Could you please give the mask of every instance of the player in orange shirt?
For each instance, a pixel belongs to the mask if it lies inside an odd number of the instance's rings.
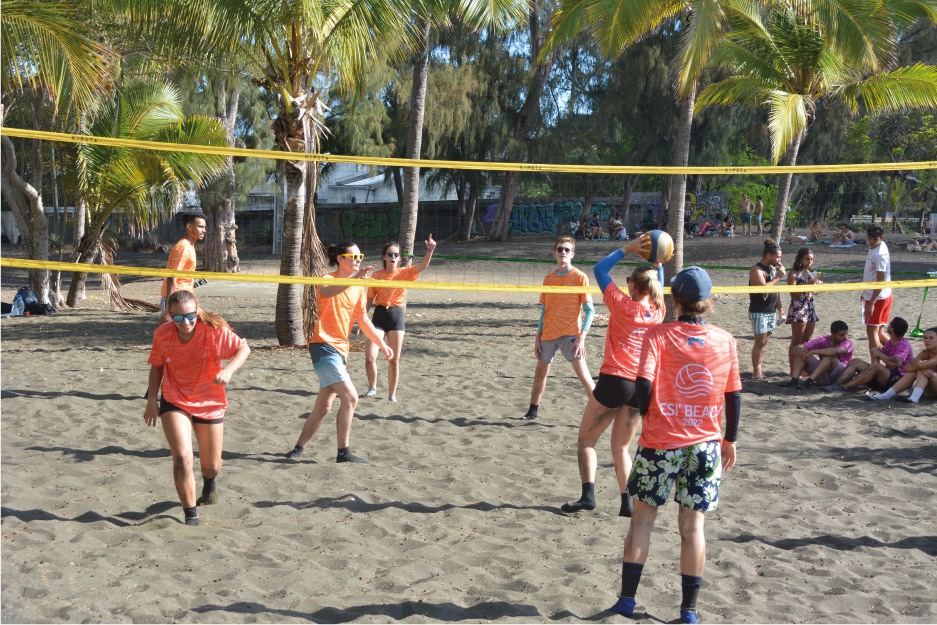
[[[534,421],[538,416],[538,407],[545,389],[546,380],[557,350],[570,362],[580,381],[590,397],[594,384],[585,360],[585,340],[594,316],[594,307],[589,293],[563,294],[542,293],[540,297],[541,313],[539,326],[535,341],[535,354],[538,359],[532,389],[529,410],[521,419]],[[544,286],[589,286],[589,279],[584,273],[572,267],[571,262],[575,255],[575,240],[570,237],[559,237],[554,244],[553,254],[557,262],[557,270],[544,277]],[[585,318],[580,326],[580,306]]]
[[[386,335],[388,344],[393,349],[394,357],[388,360],[388,401],[396,402],[396,393],[399,377],[399,362],[405,333],[404,314],[406,303],[406,288],[380,288],[370,287],[367,293],[367,312],[374,303],[375,309],[372,322],[381,338]],[[425,243],[427,250],[420,264],[412,267],[400,268],[400,248],[398,243],[390,242],[384,245],[382,252],[383,268],[372,274],[371,278],[377,280],[414,281],[418,279],[419,274],[429,266],[433,252],[437,245],[431,234]],[[366,370],[369,386],[366,397],[376,396],[378,344],[369,340],[366,350]]]
[[[196,271],[197,267],[196,251],[193,244],[205,238],[206,220],[204,214],[200,212],[188,212],[183,214],[182,220],[185,228],[185,236],[172,248],[167,265],[167,269],[173,270]],[[161,325],[169,321],[169,313],[166,304],[169,297],[177,290],[194,291],[194,280],[190,278],[175,278],[171,277],[164,280],[161,290],[161,315],[157,323]]]
[[[225,386],[251,353],[247,343],[235,334],[221,317],[199,309],[197,297],[191,291],[177,290],[169,296],[167,306],[172,322],[160,326],[154,333],[153,345],[148,362],[151,366],[149,377],[148,401],[144,414],[146,425],[153,426],[160,420],[172,454],[174,483],[182,505],[186,525],[198,525],[199,519],[196,506],[214,504],[218,499],[215,482],[222,464],[223,422],[227,405]],[[204,482],[201,496],[196,501],[192,441],[193,430],[198,443],[200,464]],[[227,367],[222,367],[221,360],[229,360]],[[162,396],[156,400],[161,387]]]
[[[358,401],[358,395],[345,366],[350,347],[348,338],[355,321],[370,340],[378,344],[388,360],[394,356],[393,350],[385,344],[366,314],[366,287],[321,285],[317,289],[317,308],[318,316],[309,345],[309,353],[320,382],[320,389],[314,406],[305,423],[294,449],[285,455],[289,458],[299,459],[305,447],[313,437],[330,411],[335,397],[341,398],[336,420],[338,451],[336,462],[369,463],[351,452],[349,446],[353,415]],[[374,266],[360,267],[364,257],[355,243],[344,241],[327,247],[330,266],[337,266],[337,270],[322,277],[328,279],[365,279]]]
[[[651,243],[649,235],[644,235],[604,258],[593,269],[610,314],[604,358],[599,377],[583,415],[579,431],[577,451],[582,488],[581,500],[561,506],[564,513],[595,509],[595,481],[597,462],[595,446],[606,429],[612,424],[611,443],[613,459],[621,495],[620,516],[631,517],[632,501],[627,488],[631,466],[628,449],[640,423],[635,386],[639,359],[644,335],[648,328],[662,322],[666,311],[664,304],[662,287],[656,270],[650,267],[636,267],[627,281],[626,291],[621,290],[611,279],[609,272],[628,253],[650,252]]]
[[[679,616],[683,623],[698,623],[696,605],[705,563],[704,512],[716,510],[722,471],[730,469],[736,462],[736,444],[741,402],[740,395],[741,385],[736,341],[730,333],[703,322],[703,316],[712,312],[711,279],[702,268],[690,266],[672,280],[672,294],[677,321],[652,327],[645,332],[636,380],[637,398],[644,421],[628,486],[635,505],[625,544],[620,600],[609,611],[630,617],[634,613],[636,592],[648,555],[652,530],[658,511],[676,485],[674,500],[679,504],[678,522],[681,539],[681,566],[683,598]],[[726,432],[722,434],[722,411],[726,414]]]

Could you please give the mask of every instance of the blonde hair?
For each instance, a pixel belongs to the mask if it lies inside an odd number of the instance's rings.
[[[659,311],[664,307],[663,296],[663,290],[657,272],[656,268],[644,266],[635,269],[631,276],[631,282],[638,293],[643,294],[647,294],[652,303]]]
[[[231,329],[228,323],[219,315],[203,310],[199,307],[198,297],[193,292],[186,290],[177,290],[170,295],[167,301],[167,310],[168,312],[173,304],[182,304],[194,302],[198,310],[198,320],[215,329]]]
[[[561,243],[569,243],[573,251],[575,251],[575,240],[571,237],[567,236],[563,236],[558,238],[555,240],[553,248],[555,252],[557,246]]]

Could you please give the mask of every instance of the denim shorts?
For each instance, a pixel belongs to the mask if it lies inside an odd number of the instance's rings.
[[[672,450],[660,450],[638,447],[628,483],[628,491],[634,499],[650,505],[659,507],[665,504],[676,483],[674,500],[688,509],[704,512],[716,510],[722,471],[720,441],[710,441]]]
[[[309,351],[313,366],[320,380],[320,388],[324,388],[343,381],[350,380],[345,364],[345,360],[337,350],[328,343],[309,343]]]

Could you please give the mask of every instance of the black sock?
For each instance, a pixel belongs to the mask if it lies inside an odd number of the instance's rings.
[[[531,403],[527,412],[525,416],[527,418],[536,418],[538,415],[538,409],[539,405]]]
[[[643,572],[644,565],[632,563],[624,562],[622,570],[622,588],[620,596],[628,598],[634,598]]]
[[[624,517],[630,518],[632,516],[633,508],[633,503],[631,495],[627,492],[621,494],[621,506],[619,516]]]
[[[370,463],[366,460],[357,456],[350,452],[350,447],[338,449],[337,458],[338,463],[346,462],[366,464]]]
[[[564,504],[561,508],[564,512],[577,512],[581,510],[593,510],[596,506],[594,491],[595,486],[594,482],[582,483],[582,494],[580,499],[576,502]]]
[[[216,490],[215,477],[209,478],[203,476],[203,487],[202,496],[208,496]]]
[[[185,520],[186,525],[197,525],[198,523],[199,517],[196,506],[189,508],[183,508]]]
[[[301,456],[303,452],[304,448],[298,445],[296,445],[293,450],[287,453],[286,456],[288,458],[297,458]]]
[[[682,576],[682,597],[681,610],[689,610],[695,612],[698,596],[700,590],[702,578],[683,574]]]

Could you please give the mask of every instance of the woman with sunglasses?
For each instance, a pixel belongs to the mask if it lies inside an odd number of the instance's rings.
[[[151,366],[149,378],[148,401],[144,414],[145,424],[153,427],[160,420],[172,454],[174,483],[183,508],[185,523],[194,526],[200,522],[196,506],[215,504],[218,500],[215,481],[222,464],[223,422],[227,406],[225,386],[251,353],[247,343],[233,332],[222,317],[199,309],[197,296],[189,290],[173,291],[167,301],[167,311],[173,323],[164,323],[154,333],[153,345],[148,362]],[[198,443],[201,470],[204,482],[201,496],[196,499],[193,465],[192,431]],[[230,360],[224,368],[221,360]],[[156,400],[161,387],[163,396]]]
[[[393,350],[394,356],[388,359],[388,401],[396,402],[396,393],[399,377],[399,361],[405,333],[404,313],[406,305],[406,288],[378,288],[372,287],[368,289],[366,310],[370,311],[372,304],[376,305],[372,321],[380,338],[387,337],[387,341]],[[417,280],[420,273],[428,267],[437,244],[430,234],[425,243],[427,250],[420,264],[416,266],[401,268],[401,259],[399,243],[393,242],[385,244],[382,251],[382,269],[372,274],[371,278],[376,280],[413,281]],[[366,372],[369,386],[366,396],[371,397],[376,396],[377,378],[378,373],[376,359],[379,347],[376,342],[369,340],[366,350]]]
[[[610,315],[603,363],[598,380],[584,412],[579,431],[577,450],[582,488],[581,500],[561,506],[564,513],[595,509],[596,444],[608,426],[612,425],[611,441],[612,455],[621,494],[620,516],[631,517],[632,503],[627,487],[631,466],[628,450],[640,422],[635,383],[644,335],[648,328],[662,323],[666,311],[662,287],[656,269],[649,267],[637,267],[628,279],[626,290],[620,290],[609,275],[610,270],[629,253],[650,252],[651,242],[649,235],[643,235],[605,258],[594,267],[594,273]]]
[[[378,344],[388,360],[394,356],[393,350],[385,344],[366,314],[366,288],[357,286],[321,285],[317,289],[317,308],[318,316],[309,345],[309,353],[320,382],[320,389],[314,406],[305,423],[294,449],[287,453],[285,457],[296,459],[300,457],[305,447],[313,437],[330,411],[335,398],[339,396],[340,404],[336,420],[338,452],[336,462],[369,463],[351,452],[349,446],[353,415],[358,401],[358,395],[346,368],[346,359],[349,352],[349,335],[355,320],[370,340]],[[337,266],[337,270],[322,277],[326,279],[367,279],[367,274],[374,266],[360,267],[364,257],[355,243],[344,241],[327,247],[330,266]]]

